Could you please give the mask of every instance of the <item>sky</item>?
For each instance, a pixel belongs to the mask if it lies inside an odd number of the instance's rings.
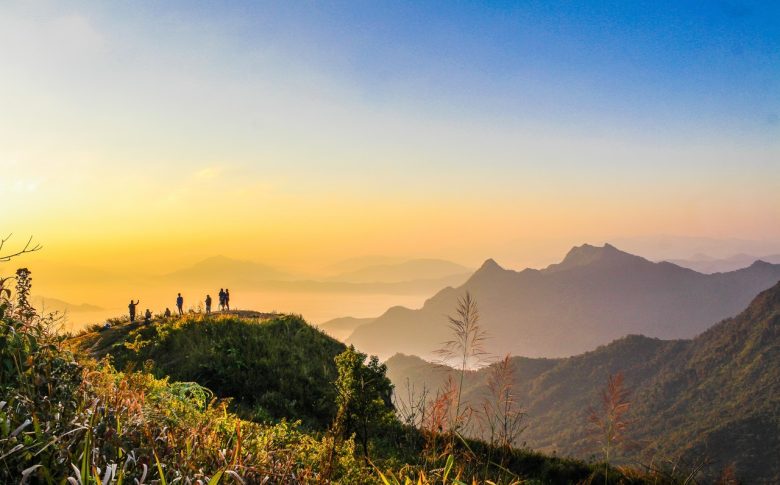
[[[773,2],[553,2],[89,2],[9,1],[0,6],[0,229],[23,239],[32,234],[44,247],[38,259],[115,271],[165,273],[217,254],[306,270],[354,256],[441,257],[474,267],[493,256],[517,265],[541,263],[572,244],[661,235],[780,242],[780,4]]]

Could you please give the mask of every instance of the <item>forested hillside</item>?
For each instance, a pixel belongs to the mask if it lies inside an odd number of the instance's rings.
[[[678,460],[689,465],[705,463],[713,472],[732,465],[737,475],[752,483],[757,481],[776,482],[780,479],[780,465],[776,458],[780,453],[780,300],[779,283],[755,298],[748,308],[736,317],[719,323],[692,340],[667,341],[639,336],[629,336],[585,354],[563,359],[534,359],[512,357],[515,393],[527,415],[520,441],[538,449],[586,458],[598,452],[589,434],[588,409],[599,403],[599,394],[609,375],[622,373],[628,388],[631,412],[626,442],[620,453],[624,462],[649,464],[661,460]],[[441,387],[448,374],[454,373],[415,357],[397,355],[388,361],[388,375],[398,387],[414,386],[418,392],[424,387],[435,389]],[[479,405],[489,392],[487,386],[491,368],[468,373],[464,387],[467,401]]]

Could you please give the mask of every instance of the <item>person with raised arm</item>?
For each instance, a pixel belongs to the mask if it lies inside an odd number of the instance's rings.
[[[129,305],[128,305],[130,320],[131,324],[135,322],[136,310],[136,306],[140,303],[140,299],[134,303],[132,299],[131,298]]]

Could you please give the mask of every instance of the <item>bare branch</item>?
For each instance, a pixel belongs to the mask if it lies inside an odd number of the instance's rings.
[[[33,246],[33,238],[31,235],[27,242],[23,248],[17,252],[5,255],[0,255],[0,262],[9,262],[12,258],[28,253],[35,252],[43,248],[40,244],[36,243]],[[11,233],[6,237],[0,240],[0,251],[1,251],[6,242],[11,238],[13,234]]]

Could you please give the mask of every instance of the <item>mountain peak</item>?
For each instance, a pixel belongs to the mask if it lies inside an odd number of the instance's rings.
[[[626,260],[643,259],[620,250],[606,242],[603,247],[595,246],[588,244],[583,244],[580,246],[574,246],[566,255],[561,263],[551,265],[545,270],[550,271],[556,271],[589,265],[598,262],[609,262],[619,260]]]
[[[478,271],[482,272],[499,270],[501,271],[505,270],[493,259],[489,258],[481,266]]]

